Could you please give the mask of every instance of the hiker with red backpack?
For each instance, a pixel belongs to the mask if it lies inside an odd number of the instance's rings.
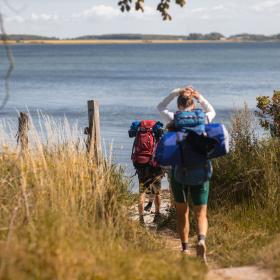
[[[171,178],[171,185],[176,207],[177,227],[182,245],[182,253],[189,254],[188,242],[189,234],[189,216],[188,195],[190,193],[194,207],[193,207],[197,224],[198,243],[197,244],[197,255],[206,262],[206,249],[205,240],[208,228],[207,213],[207,206],[209,190],[209,182],[212,171],[211,163],[206,155],[201,152],[204,148],[208,150],[213,148],[216,143],[214,139],[204,138],[205,132],[205,124],[211,122],[214,118],[216,114],[214,109],[204,97],[191,87],[173,90],[170,94],[159,103],[157,107],[162,116],[177,132],[170,132],[166,134],[164,140],[165,150],[159,146],[157,156],[162,165],[172,165]],[[178,111],[175,113],[169,111],[167,105],[177,97],[177,103]],[[196,109],[195,101],[201,105],[202,109]],[[165,164],[166,156],[170,151],[170,157]],[[173,146],[172,142],[176,142]],[[200,147],[204,145],[208,147]]]
[[[130,128],[129,133],[129,137],[131,138],[135,137],[131,157],[132,161],[137,173],[139,182],[139,202],[138,206],[139,214],[139,218],[140,224],[145,225],[144,216],[144,212],[145,194],[154,194],[155,211],[154,222],[158,222],[160,218],[160,206],[161,202],[160,197],[161,185],[161,181],[163,174],[161,167],[157,165],[154,159],[154,153],[158,142],[163,133],[163,124],[159,122],[152,120],[142,120],[133,122]]]

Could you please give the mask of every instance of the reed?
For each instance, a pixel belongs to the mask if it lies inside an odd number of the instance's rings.
[[[211,200],[211,207],[222,206],[228,204],[236,204],[245,202],[252,205],[279,210],[280,202],[280,194],[279,190],[280,186],[280,147],[278,138],[263,137],[259,137],[257,123],[249,109],[245,106],[244,110],[237,111],[233,116],[231,130],[231,152],[229,155],[214,161],[214,174],[212,182]]]
[[[273,262],[270,263],[270,267],[275,267],[276,259],[280,264],[280,256],[276,249],[272,252],[267,251],[264,255],[266,246],[272,246],[268,245],[275,240],[280,240],[277,236],[280,230],[279,220],[280,208],[280,145],[279,138],[272,138],[268,135],[258,136],[259,128],[253,114],[245,106],[243,110],[238,111],[233,115],[231,129],[231,151],[229,155],[214,161],[214,174],[211,189],[209,211],[210,228],[208,241],[212,251],[212,257],[225,266],[231,266],[242,265],[261,262],[264,257],[266,260],[265,264],[269,266],[266,256],[271,254],[275,257]]]
[[[84,146],[84,139],[80,137],[78,127],[68,125],[67,119],[59,123],[45,116],[40,123],[41,129],[36,130],[32,124],[29,136],[31,145],[28,152],[21,154],[12,137],[16,134],[12,131],[5,132],[3,127],[8,125],[0,125],[0,141],[3,145],[0,156],[0,279],[184,279],[187,274],[189,279],[202,279],[205,271],[197,261],[190,259],[182,259],[178,253],[165,248],[164,241],[129,219],[129,209],[135,202],[134,196],[128,191],[129,183],[124,174],[122,169],[116,166],[108,159],[104,159],[101,164],[96,164],[95,160],[88,158]]]

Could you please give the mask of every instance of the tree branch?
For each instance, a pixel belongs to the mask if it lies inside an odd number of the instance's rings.
[[[172,1],[173,0],[160,0],[159,4],[157,5],[157,9],[161,14],[163,20],[172,20],[172,18],[170,14],[169,13],[170,5]],[[123,12],[128,12],[130,11],[133,4],[133,1],[131,0],[122,0],[118,2],[119,7],[120,5],[120,10]],[[135,10],[144,12],[144,0],[135,0]],[[182,7],[186,4],[186,0],[175,0],[175,3],[180,6]]]
[[[8,37],[5,31],[2,13],[0,13],[0,25],[1,37],[1,41],[3,42],[5,50],[8,60],[9,66],[8,64],[8,69],[4,77],[4,83],[5,93],[4,98],[0,107],[0,110],[2,110],[5,106],[10,96],[10,80],[12,72],[14,68],[14,60],[13,56],[12,51],[8,43]]]

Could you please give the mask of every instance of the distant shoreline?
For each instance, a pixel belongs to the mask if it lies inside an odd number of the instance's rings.
[[[106,45],[116,45],[121,44],[119,45],[134,44],[190,44],[201,43],[199,44],[208,43],[244,43],[253,42],[257,43],[270,42],[280,42],[280,40],[256,41],[251,40],[247,40],[249,41],[232,39],[226,40],[112,40],[106,39],[108,40],[7,40],[6,43],[10,45],[30,45],[34,44],[49,45]],[[4,44],[3,40],[1,40],[0,45]]]

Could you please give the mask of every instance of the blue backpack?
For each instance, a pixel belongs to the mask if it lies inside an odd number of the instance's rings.
[[[201,185],[212,177],[212,167],[211,163],[209,159],[212,159],[223,156],[229,153],[229,134],[226,128],[223,124],[213,123],[215,124],[206,124],[205,129],[206,135],[199,135],[196,133],[189,132],[189,133],[184,142],[179,142],[179,149],[181,149],[182,156],[183,162],[182,166],[178,165],[175,166],[174,173],[175,179],[179,182],[183,184],[192,185]]]
[[[197,134],[201,134],[205,132],[205,124],[206,116],[204,112],[200,109],[194,109],[196,110],[188,111],[179,111],[175,113],[174,118],[174,123],[176,131],[186,132],[191,131],[193,131],[197,133]]]
[[[180,183],[186,185],[201,185],[210,179],[212,175],[212,168],[211,163],[204,154],[200,153],[194,148],[190,142],[189,135],[187,135],[184,140],[178,143],[182,161],[181,164],[175,166],[174,173],[175,179]]]
[[[211,163],[204,154],[200,153],[193,147],[194,137],[205,134],[205,114],[201,109],[190,111],[179,111],[174,114],[174,124],[177,131],[164,136],[158,145],[155,158],[159,164],[167,163],[166,158],[167,154],[168,154],[170,162],[174,169],[175,180],[184,185],[200,185],[209,180],[212,175],[212,170]],[[166,143],[163,143],[164,139]]]
[[[183,161],[182,154],[179,143],[183,141],[187,134],[187,132],[194,132],[198,134],[202,134],[205,133],[205,114],[201,109],[197,109],[192,111],[179,111],[175,113],[174,118],[174,125],[176,132],[172,131],[165,134],[161,139],[158,144],[155,155],[155,158],[160,165],[165,166],[171,166],[182,165]]]

